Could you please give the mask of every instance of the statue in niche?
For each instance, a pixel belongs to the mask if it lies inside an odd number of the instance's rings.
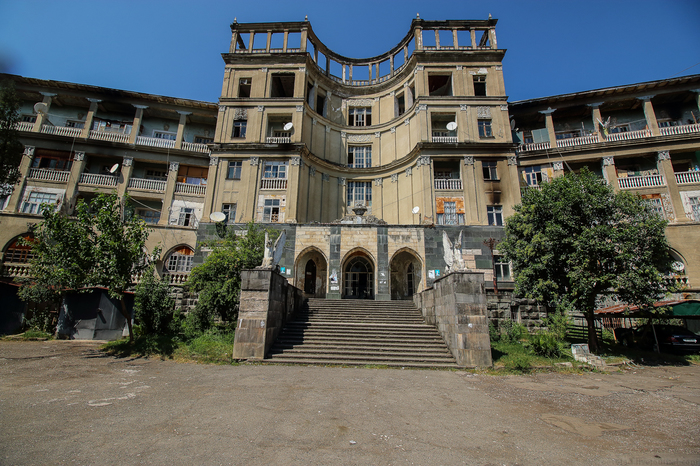
[[[453,245],[446,232],[443,231],[444,260],[447,266],[447,271],[448,273],[456,271],[464,271],[465,267],[462,254],[462,234],[461,230],[455,243]]]

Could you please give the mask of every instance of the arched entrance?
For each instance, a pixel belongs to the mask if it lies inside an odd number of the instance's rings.
[[[309,259],[306,264],[305,271],[304,292],[310,294],[315,294],[316,284],[316,266],[315,262],[311,259]]]
[[[390,262],[390,274],[391,300],[405,300],[412,299],[413,294],[419,291],[422,277],[422,268],[420,259],[410,250],[405,249],[396,253],[392,258]]]
[[[351,299],[374,299],[374,269],[372,264],[364,255],[356,255],[348,260],[345,266],[343,275],[344,279],[343,287],[344,297]]]

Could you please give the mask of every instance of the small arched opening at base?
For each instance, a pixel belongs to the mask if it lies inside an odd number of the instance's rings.
[[[316,263],[311,259],[306,262],[305,273],[304,292],[311,295],[315,294],[316,288]]]
[[[405,249],[396,253],[392,258],[390,262],[390,291],[392,300],[410,300],[416,292],[420,291],[422,279],[422,266],[420,260],[412,250]]]
[[[309,247],[300,253],[297,258],[295,268],[295,286],[303,291],[306,297],[326,298],[326,284],[328,269],[326,257],[322,252],[314,247]]]
[[[370,260],[365,255],[355,255],[347,261],[344,268],[343,281],[343,297],[350,299],[374,299],[374,268]]]

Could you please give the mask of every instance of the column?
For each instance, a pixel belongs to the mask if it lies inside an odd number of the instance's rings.
[[[178,127],[174,149],[182,149],[182,144],[184,137],[184,131],[186,123],[187,117],[193,112],[178,111],[179,116],[180,115]]]
[[[664,210],[668,221],[685,222],[689,221],[685,214],[681,196],[676,180],[669,151],[659,151],[657,154],[657,165],[659,172],[665,179],[668,193],[661,193]]]
[[[128,190],[129,181],[132,176],[133,172],[133,157],[124,157],[122,163],[120,174],[120,178],[118,182],[118,186],[117,190],[119,198],[123,197]]]
[[[75,198],[78,191],[78,187],[79,179],[86,165],[85,152],[81,151],[76,151],[74,157],[70,172],[69,179],[66,189],[64,206],[66,214],[72,215],[75,205]]]
[[[45,112],[37,112],[37,118],[32,130],[34,132],[41,132],[41,129],[48,115],[52,101],[52,97],[56,96],[58,94],[52,93],[40,92],[43,97],[42,103],[46,105],[46,109]]]
[[[85,139],[89,138],[89,134],[91,129],[94,118],[98,108],[98,104],[102,101],[99,99],[88,98],[87,100],[90,102],[89,110],[88,111],[84,125],[84,127],[81,133],[80,137]]]
[[[285,223],[298,223],[297,217],[298,215],[297,211],[298,205],[299,185],[301,156],[294,156],[290,158],[287,183],[287,195],[286,204]]]
[[[307,50],[308,31],[306,27],[301,30],[301,36],[300,51],[302,52],[306,52]],[[314,44],[314,51],[317,48]]]
[[[638,99],[643,101],[643,105],[644,113],[648,128],[651,130],[652,136],[659,136],[660,134],[658,123],[655,114],[651,100],[654,96],[645,96],[643,97],[639,97]]]
[[[283,53],[285,53],[287,52],[288,42],[288,38],[289,32],[288,30],[284,30],[283,43]]]
[[[601,162],[603,171],[603,175],[609,185],[611,185],[616,192],[620,190],[615,166],[614,157],[610,156],[605,156]]]
[[[588,104],[592,111],[592,119],[594,130],[594,134],[598,135],[598,141],[602,142],[604,139],[604,134],[601,138],[600,129],[600,125],[599,121],[602,121],[602,118],[600,110],[600,106],[603,102],[594,103]]]
[[[475,179],[476,175],[475,169],[474,156],[468,155],[464,157],[462,167],[463,192],[465,204],[465,224],[470,225],[474,225],[479,224],[479,212],[476,191],[476,183]]]
[[[140,132],[140,128],[143,117],[144,108],[145,109],[149,107],[142,105],[134,105],[136,111],[133,122],[132,127],[131,133],[129,139],[129,144],[136,144],[136,139]]]
[[[556,148],[557,146],[556,137],[554,129],[552,114],[556,109],[547,108],[549,109],[539,112],[545,115],[546,122],[546,126],[548,133],[550,144],[550,148]]]
[[[266,49],[266,53],[270,53],[271,43],[272,32],[270,31],[267,32]]]
[[[209,163],[209,167],[207,177],[207,182],[204,207],[201,222],[210,222],[210,214],[214,211],[219,211],[219,209],[214,207],[214,201],[217,184],[219,158],[211,155]]]
[[[20,174],[20,181],[15,185],[9,201],[4,211],[16,212],[26,183],[26,179],[33,160],[35,147],[31,146],[25,146],[22,159],[19,166]]]
[[[318,87],[318,83],[314,82],[312,89],[308,98],[308,103],[311,108],[311,109],[315,111],[316,107],[316,102]]]
[[[560,177],[564,175],[564,163],[562,162],[553,162],[553,169],[554,173],[553,174],[554,178]]]
[[[421,204],[419,213],[421,214],[417,219],[413,216],[412,220],[414,223],[418,220],[418,224],[422,223],[421,220],[427,216],[432,218],[434,223],[437,220],[434,211],[435,210],[433,170],[433,162],[429,156],[419,156],[419,161],[422,161],[418,172],[420,172],[416,178],[420,180],[420,188],[423,192],[422,198],[420,200]],[[416,192],[416,187],[414,187],[414,192]]]
[[[179,167],[179,162],[170,162],[163,202],[160,219],[158,223],[160,225],[169,225],[172,202],[173,201]]]
[[[418,51],[423,50],[422,37],[422,29],[419,25],[414,28],[414,37],[415,41],[414,42],[415,50]]]
[[[518,170],[518,161],[516,155],[507,157],[509,179],[510,183],[515,185],[514,194],[512,201],[513,205],[520,204],[521,200],[520,178]]]
[[[696,104],[698,108],[698,111],[700,111],[700,89],[693,89],[692,92],[694,92],[696,95]],[[699,120],[695,122],[700,124],[700,120]]]

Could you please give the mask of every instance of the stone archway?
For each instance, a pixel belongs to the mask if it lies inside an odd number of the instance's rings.
[[[350,299],[374,299],[374,267],[369,257],[361,253],[357,253],[346,261],[343,270],[343,297]]]
[[[405,249],[396,253],[392,258],[390,262],[390,291],[392,300],[408,300],[412,299],[413,294],[421,290],[422,272],[422,268],[421,261],[413,251]]]
[[[327,290],[327,261],[322,252],[317,249],[312,247],[305,250],[297,257],[295,269],[295,286],[304,291],[305,296],[310,297],[325,298]]]

